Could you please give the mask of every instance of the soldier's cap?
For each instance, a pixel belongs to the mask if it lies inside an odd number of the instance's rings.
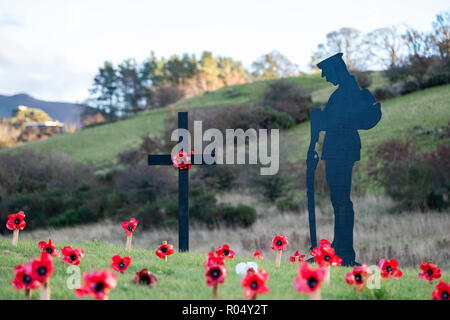
[[[322,69],[328,66],[342,64],[340,63],[344,63],[343,58],[342,60],[343,53],[338,53],[334,55],[333,55],[317,64],[317,67],[321,69]]]

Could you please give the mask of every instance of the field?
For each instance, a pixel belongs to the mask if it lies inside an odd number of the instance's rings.
[[[203,262],[207,253],[176,253],[169,257],[167,264],[153,253],[156,248],[143,249],[135,248],[129,254],[133,260],[127,271],[123,274],[118,274],[118,286],[110,293],[110,299],[211,299],[211,288],[205,285],[204,267]],[[423,280],[419,280],[417,269],[403,269],[404,277],[397,281],[392,279],[386,282],[382,282],[379,289],[366,290],[362,293],[357,293],[345,283],[344,276],[351,268],[336,267],[331,270],[331,284],[322,286],[322,299],[430,299],[434,286]],[[15,290],[11,284],[13,276],[13,267],[18,264],[26,262],[40,253],[35,241],[25,240],[19,241],[18,247],[13,248],[8,239],[1,239],[0,244],[1,255],[0,262],[0,299],[24,299],[24,292]],[[259,298],[263,299],[303,299],[308,298],[297,292],[293,285],[293,280],[297,272],[298,264],[289,262],[286,252],[280,268],[276,268],[273,259],[266,259],[258,263],[259,267],[265,269],[270,275],[267,285],[271,292]],[[75,248],[82,247],[86,253],[80,264],[81,272],[97,269],[109,268],[112,256],[116,254],[127,255],[123,246],[108,245],[99,241],[78,243],[58,242],[57,248],[70,244]],[[228,272],[225,283],[219,286],[219,299],[244,299],[240,282],[240,276],[236,274],[234,270],[237,263],[254,260],[242,258],[239,251],[234,259],[225,261]],[[52,299],[76,299],[74,293],[67,285],[68,280],[73,274],[67,272],[67,265],[62,264],[59,257],[54,259],[55,270],[51,280]],[[153,289],[143,286],[138,286],[131,282],[134,272],[146,267],[157,276],[158,282]],[[40,293],[34,292],[31,298],[38,299]],[[444,280],[449,281],[449,277],[444,271]]]

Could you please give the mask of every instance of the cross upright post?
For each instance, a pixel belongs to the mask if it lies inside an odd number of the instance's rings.
[[[178,218],[179,240],[179,252],[189,251],[189,170],[178,168],[179,182],[179,203]],[[172,155],[168,154],[163,155],[148,155],[148,165],[152,166],[155,165],[173,165],[172,159]],[[188,112],[178,112],[178,129],[184,129],[188,130]],[[207,165],[204,160],[202,154],[197,155],[193,154],[191,157],[191,165],[201,164],[202,165]],[[197,157],[201,157],[201,162],[194,161]],[[182,137],[180,134],[179,141],[180,143],[182,141]],[[191,150],[182,150],[188,153]]]

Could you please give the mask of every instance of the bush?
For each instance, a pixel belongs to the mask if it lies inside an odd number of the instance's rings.
[[[205,185],[212,188],[219,190],[229,190],[235,185],[235,181],[237,177],[238,173],[238,169],[237,165],[216,165],[212,166],[208,166],[207,168],[200,168],[191,174],[191,182],[192,186]]]
[[[408,94],[419,90],[420,88],[417,82],[415,81],[408,81],[403,84],[401,92],[402,95]]]
[[[369,175],[385,189],[386,193],[399,203],[400,207],[407,210],[416,209],[430,209],[443,210],[449,206],[448,195],[449,197],[450,184],[449,175],[450,169],[450,165],[448,161],[450,154],[450,145],[439,145],[435,151],[424,152],[414,146],[409,142],[404,143],[395,139],[381,144],[369,157]]]
[[[250,227],[257,219],[257,211],[252,207],[242,204],[238,204],[237,208],[229,205],[221,207],[221,213],[223,218],[228,225],[246,227]]]
[[[354,75],[357,82],[361,89],[367,89],[372,83],[373,82],[371,73],[368,71],[357,71],[351,73]]]
[[[394,97],[394,94],[387,88],[379,88],[375,89],[374,95],[377,101],[383,101]]]
[[[390,83],[395,83],[401,81],[403,81],[407,79],[409,75],[409,70],[407,65],[405,64],[401,64],[399,65],[391,65],[388,69],[384,71],[384,75],[389,79]]]
[[[264,116],[260,123],[263,128],[270,129],[289,129],[295,125],[295,120],[292,116],[285,112],[282,112],[270,107],[263,107],[262,110],[263,116]]]
[[[300,210],[300,205],[298,200],[291,196],[286,196],[281,198],[276,201],[276,206],[280,211],[285,212],[296,212]]]
[[[261,104],[265,106],[269,106],[281,112],[284,112],[288,114],[298,123],[308,120],[309,116],[308,105],[312,102],[311,95],[304,90],[299,84],[285,79],[281,79],[270,84],[268,90],[263,94]]]
[[[176,102],[184,97],[184,91],[177,86],[168,85],[170,86],[165,86],[161,87],[156,90],[152,99],[153,106],[156,108],[162,108]]]
[[[450,83],[450,72],[446,71],[448,72],[442,72],[432,75],[425,80],[422,86],[423,89],[427,88],[448,84]]]

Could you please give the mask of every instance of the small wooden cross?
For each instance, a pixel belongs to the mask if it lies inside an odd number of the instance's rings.
[[[189,169],[178,169],[179,177],[179,215],[178,219],[179,231],[179,252],[189,251],[189,173]],[[163,155],[148,155],[148,165],[152,166],[155,165],[173,165],[171,154],[165,154]],[[184,129],[188,130],[188,112],[178,112],[178,129]],[[194,154],[191,157],[191,164],[194,165],[198,164],[205,165],[209,165],[204,161],[202,153],[198,155]],[[195,161],[197,157],[201,157],[201,164],[200,161]],[[182,137],[180,135],[179,142],[182,142]],[[189,153],[190,150],[182,150]]]

